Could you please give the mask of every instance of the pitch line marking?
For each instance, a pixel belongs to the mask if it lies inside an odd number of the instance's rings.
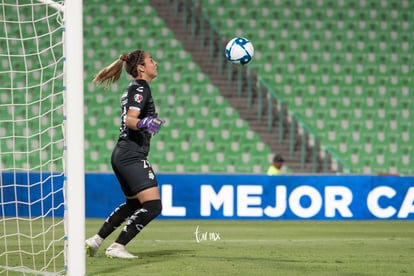
[[[272,239],[268,240],[260,239],[256,240],[242,239],[227,239],[223,238],[219,241],[214,242],[231,243],[286,243],[309,242],[362,242],[362,241],[366,242],[389,241],[398,241],[413,240],[410,238],[393,238],[388,238],[331,238],[333,239],[326,238],[304,239]],[[155,240],[155,242],[160,243],[196,243],[196,240]]]

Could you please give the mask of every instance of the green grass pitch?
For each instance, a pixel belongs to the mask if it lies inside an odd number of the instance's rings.
[[[250,220],[238,221],[216,220],[154,220],[126,247],[130,252],[139,256],[139,260],[107,259],[104,254],[104,250],[116,237],[120,229],[113,233],[104,243],[98,255],[93,258],[87,257],[86,262],[87,275],[289,275],[414,275],[414,221],[264,221]],[[88,219],[86,227],[87,237],[95,233],[103,221]]]

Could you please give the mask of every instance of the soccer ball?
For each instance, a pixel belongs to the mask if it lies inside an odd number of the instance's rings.
[[[235,64],[239,64],[244,65],[248,63],[252,60],[254,53],[254,48],[252,43],[248,39],[241,37],[236,37],[232,39],[227,43],[225,51],[226,57],[229,61]]]

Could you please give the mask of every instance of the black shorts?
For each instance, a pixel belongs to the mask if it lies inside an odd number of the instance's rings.
[[[112,153],[111,161],[112,167],[116,175],[125,196],[133,196],[142,191],[149,188],[158,186],[155,174],[147,158],[138,152],[131,149],[129,145],[130,141],[119,141]]]

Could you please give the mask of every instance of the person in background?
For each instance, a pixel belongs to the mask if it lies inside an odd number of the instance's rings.
[[[283,165],[284,161],[283,157],[279,154],[276,154],[273,158],[271,166],[268,168],[267,175],[272,176],[276,175],[280,175],[281,173],[281,169]]]

